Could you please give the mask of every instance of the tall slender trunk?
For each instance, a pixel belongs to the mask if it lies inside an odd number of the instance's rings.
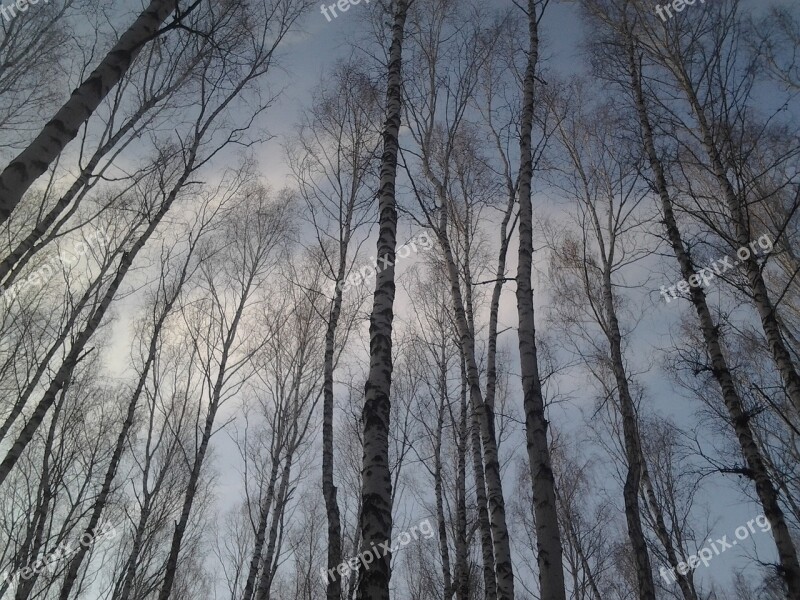
[[[495,569],[494,547],[488,509],[484,468],[483,463],[483,448],[481,438],[481,415],[474,405],[470,403],[471,421],[470,432],[471,440],[473,469],[476,491],[476,504],[481,545],[484,588],[484,593],[486,600],[495,600],[497,596],[497,589]],[[460,350],[461,358],[462,400],[465,405],[470,392],[470,388],[467,375],[466,359],[463,348]]]
[[[720,386],[724,403],[747,466],[741,473],[754,482],[758,498],[769,521],[778,552],[780,564],[780,575],[786,583],[791,600],[800,600],[800,567],[796,550],[780,504],[779,496],[769,476],[749,423],[752,416],[744,407],[725,357],[717,326],[714,322],[702,288],[692,287],[690,291],[690,300],[698,316],[707,353],[712,365],[712,373]],[[654,177],[654,185],[661,202],[667,236],[679,263],[682,276],[687,280],[694,274],[692,261],[683,243],[674,213],[663,166],[656,150],[653,130],[647,111],[641,78],[632,35],[626,22],[624,31],[631,88],[643,138],[644,146]]]
[[[337,489],[334,483],[333,415],[334,409],[334,363],[336,332],[341,313],[342,301],[342,291],[340,283],[344,281],[346,269],[347,251],[349,245],[351,224],[355,194],[352,194],[348,207],[346,220],[344,228],[345,234],[339,248],[339,261],[334,296],[326,329],[323,379],[322,472],[322,487],[326,510],[328,539],[327,552],[327,572],[328,582],[326,592],[327,600],[340,600],[342,594],[341,577],[336,568],[342,561],[341,519],[337,496]]]
[[[65,146],[77,136],[80,129],[88,120],[106,96],[120,81],[144,45],[157,34],[160,26],[178,6],[178,0],[152,0],[149,4],[84,82],[74,90],[69,98],[26,149],[21,152],[0,174],[0,225],[6,221],[25,193],[39,176],[43,174],[63,150]]]
[[[486,398],[482,393],[476,351],[471,274],[469,264],[469,248],[465,252],[463,263],[464,291],[461,290],[461,278],[449,238],[449,199],[447,185],[435,176],[430,166],[430,158],[426,155],[423,159],[424,170],[429,180],[433,183],[441,210],[436,235],[443,252],[444,262],[450,284],[455,325],[464,362],[471,406],[480,428],[483,464],[482,468],[486,485],[490,530],[482,535],[492,541],[492,551],[494,558],[494,577],[498,598],[514,598],[513,570],[497,444],[495,432],[494,401],[496,386],[496,366],[497,310],[490,317],[489,363]],[[467,206],[466,223],[469,228],[469,207]],[[495,294],[499,305],[499,292],[496,285]],[[465,230],[465,237],[469,239],[469,232]]]
[[[245,588],[242,596],[242,600],[252,600],[254,595],[259,568],[263,560],[262,555],[267,536],[267,530],[270,512],[274,501],[280,463],[280,456],[276,454],[273,460],[266,495],[261,507],[253,552],[250,563]]]
[[[393,365],[392,356],[392,343],[393,309],[395,294],[394,267],[396,244],[397,212],[396,205],[396,181],[402,106],[402,51],[409,0],[398,0],[390,5],[394,7],[391,45],[389,53],[386,118],[383,134],[384,147],[381,162],[379,200],[379,234],[377,244],[377,255],[384,264],[377,270],[372,314],[370,320],[370,366],[362,414],[364,437],[360,523],[361,540],[364,548],[389,542],[392,530],[392,487],[389,460],[390,396]],[[375,556],[371,568],[359,571],[357,600],[389,600],[389,584],[391,576],[391,551],[382,556]]]
[[[657,501],[645,458],[642,464],[642,485],[655,521],[655,532],[665,550],[669,564],[674,571],[680,588],[685,600],[699,600],[691,578],[692,571],[688,571],[686,575],[682,575],[678,569],[678,564],[686,561],[680,561],[671,537],[667,528],[663,513]]]
[[[469,543],[467,536],[466,480],[466,454],[469,441],[468,412],[466,397],[466,387],[460,394],[460,414],[457,438],[456,497],[456,518],[454,542],[456,555],[454,572],[455,578],[454,586],[457,600],[470,600],[470,582],[468,561]],[[463,361],[460,361],[463,367]]]
[[[138,402],[146,383],[152,365],[156,358],[159,338],[164,325],[171,312],[173,307],[186,280],[194,244],[192,244],[182,268],[180,279],[172,290],[172,295],[167,299],[155,324],[148,349],[148,354],[137,383],[130,400],[122,427],[118,435],[112,456],[105,475],[100,491],[94,503],[91,516],[84,533],[91,535],[96,528],[104,511],[128,440],[128,436],[133,425]],[[70,560],[59,596],[59,600],[68,600],[83,561],[89,550],[86,546],[80,545],[77,551]]]
[[[459,274],[447,234],[448,222],[445,191],[440,189],[439,194],[443,206],[437,231],[437,237],[442,249],[451,287],[455,322],[466,363],[466,372],[471,404],[474,412],[479,418],[489,510],[489,515],[494,552],[497,596],[501,600],[514,600],[514,587],[513,566],[505,510],[505,506],[494,425],[494,412],[484,401],[480,385],[480,374],[476,358],[475,340],[468,319],[460,284]]]
[[[794,364],[790,353],[784,342],[776,308],[772,303],[761,269],[752,251],[747,259],[739,261],[745,268],[752,293],[753,300],[761,321],[763,330],[770,350],[789,397],[796,410],[800,415],[800,378]],[[748,219],[743,210],[742,203],[726,173],[719,150],[715,144],[707,116],[682,65],[675,65],[673,69],[695,115],[700,131],[703,146],[710,160],[712,172],[722,191],[735,228],[737,242],[741,248],[747,247],[751,240],[752,234],[750,230]]]
[[[101,146],[96,150],[75,181],[50,210],[13,249],[0,263],[0,282],[12,273],[4,283],[7,288],[14,280],[20,271],[47,241],[43,239],[51,227],[59,220],[54,232],[75,212],[82,197],[93,187],[89,182],[93,175],[98,176],[104,172],[107,166],[95,174],[95,169],[103,158],[129,133],[133,133],[124,144],[114,152],[118,155],[152,120],[152,116],[145,121],[138,130],[134,129],[147,113],[180,87],[192,72],[188,68],[186,73],[165,89],[147,99],[131,117]],[[61,216],[71,203],[72,207],[62,218]],[[198,61],[199,56],[192,64]]]
[[[623,428],[623,434],[627,466],[627,470],[623,493],[628,533],[633,552],[640,600],[655,600],[656,596],[648,547],[642,526],[641,509],[639,502],[641,487],[641,477],[643,466],[643,455],[636,408],[630,390],[622,352],[622,339],[614,302],[611,277],[611,261],[605,261],[603,276],[603,294],[606,319],[605,333],[609,342],[613,373],[618,392]]]
[[[443,474],[442,457],[442,452],[444,421],[448,399],[447,394],[447,376],[446,347],[444,341],[442,345],[439,366],[439,409],[437,417],[436,430],[433,450],[434,460],[434,492],[441,562],[441,566],[443,581],[443,599],[451,600],[453,593],[453,584],[451,576],[450,559],[446,517],[444,509],[444,504],[442,478]]]
[[[535,0],[528,0],[529,39],[530,45],[524,84],[520,146],[521,159],[518,190],[519,214],[519,243],[516,293],[519,323],[519,346],[526,430],[526,440],[533,491],[540,587],[541,597],[550,600],[566,600],[566,594],[562,559],[563,551],[558,523],[555,484],[548,441],[546,417],[537,357],[532,279],[533,242],[532,190],[533,168],[532,141],[533,132],[535,79],[538,60],[538,19]]]
[[[291,470],[294,454],[293,441],[287,454],[282,475],[275,508],[273,512],[267,547],[263,561],[263,565],[255,598],[257,600],[270,600],[271,588],[277,566],[276,561],[278,529],[281,525],[288,496],[288,491],[291,478]]]

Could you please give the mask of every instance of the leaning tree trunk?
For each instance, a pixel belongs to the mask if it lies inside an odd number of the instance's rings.
[[[177,8],[178,0],[151,0],[150,4],[118,41],[88,78],[75,89],[70,97],[27,148],[20,153],[0,174],[0,225],[6,221],[25,193],[39,176],[43,174],[63,150],[66,145],[76,137],[80,129],[88,120],[106,96],[120,81],[144,45],[155,36],[164,21]]]
[[[655,523],[655,532],[664,548],[668,561],[676,576],[677,581],[685,600],[699,600],[690,577],[691,571],[684,575],[680,573],[678,566],[680,562],[672,539],[668,530],[662,509],[658,503],[649,473],[646,461],[643,457],[642,472],[642,479],[643,489],[649,504]]]
[[[460,391],[460,412],[457,449],[456,500],[456,519],[454,539],[455,551],[455,580],[454,585],[457,600],[470,600],[470,583],[468,558],[469,552],[469,541],[467,535],[466,478],[466,455],[468,442],[468,410],[466,398],[466,386]],[[463,359],[460,363],[463,370]],[[489,549],[491,553],[491,543]]]
[[[287,453],[275,505],[275,510],[273,511],[267,547],[264,555],[263,564],[258,587],[256,591],[255,600],[270,600],[272,583],[275,575],[276,563],[276,553],[279,554],[279,546],[277,540],[278,530],[281,526],[287,501],[289,488],[291,480],[291,469],[294,457],[295,441],[293,440]]]
[[[483,580],[485,589],[484,594],[486,600],[495,600],[497,596],[496,591],[495,564],[494,552],[486,492],[485,476],[483,464],[483,449],[481,439],[481,418],[479,412],[471,405],[469,410],[471,414],[470,427],[471,454],[475,484],[476,507],[478,527],[481,545]],[[460,358],[462,389],[461,393],[463,410],[467,410],[467,400],[469,393],[466,362],[463,349],[460,349]]]
[[[0,280],[7,289],[24,267],[47,242],[46,236],[51,227],[59,221],[53,231],[56,231],[77,208],[82,197],[93,187],[90,183],[91,178],[102,173],[105,167],[95,174],[95,170],[102,159],[118,145],[129,133],[133,133],[118,151],[136,138],[141,128],[136,132],[136,125],[142,121],[148,112],[181,86],[191,72],[188,68],[186,73],[161,92],[150,97],[142,104],[132,116],[127,119],[117,132],[98,148],[81,171],[77,179],[61,197],[44,217],[40,219],[26,237],[17,243],[7,256],[0,261]],[[73,205],[67,213],[63,214],[71,204]]]
[[[379,233],[377,248],[379,259],[384,264],[377,271],[372,313],[370,320],[370,370],[365,386],[365,395],[362,417],[364,427],[360,532],[364,549],[390,541],[392,527],[392,489],[389,462],[390,395],[393,365],[392,358],[392,340],[393,310],[395,292],[394,271],[397,219],[395,188],[396,180],[402,107],[402,48],[409,0],[396,0],[389,57],[386,120],[383,133],[384,148],[381,163],[379,199]],[[360,570],[357,595],[358,600],[389,600],[389,585],[391,574],[391,551],[384,556],[373,556],[374,560],[369,569]]]
[[[789,350],[784,342],[776,308],[772,302],[760,267],[752,252],[746,260],[741,260],[748,278],[753,300],[761,321],[763,330],[771,353],[788,395],[795,409],[800,413],[800,378],[794,364]],[[727,174],[718,149],[714,142],[707,116],[692,86],[687,74],[680,66],[675,66],[676,76],[684,90],[697,120],[702,144],[709,158],[712,172],[721,189],[732,218],[737,242],[740,247],[747,247],[750,242],[751,235],[747,218],[742,208],[742,203],[736,193]]]
[[[497,384],[497,349],[498,325],[500,301],[505,280],[507,255],[510,239],[509,227],[513,213],[514,203],[514,188],[510,181],[508,186],[509,194],[507,207],[500,227],[500,246],[498,254],[497,270],[490,303],[490,309],[488,326],[487,355],[486,393],[484,405],[485,418],[492,429],[495,421],[495,414],[494,410]],[[468,301],[471,307],[471,290],[467,289]],[[492,432],[492,442],[496,443]],[[474,324],[470,329],[474,333]],[[470,319],[472,313],[470,308]]]
[[[128,439],[128,435],[133,426],[139,399],[144,389],[152,365],[156,359],[160,334],[186,281],[195,244],[193,243],[183,265],[179,280],[171,291],[171,295],[166,301],[155,324],[148,349],[148,353],[135,389],[128,404],[126,415],[115,445],[100,491],[93,505],[91,516],[84,533],[90,535],[96,528],[105,509]],[[81,544],[74,556],[70,559],[59,596],[59,600],[68,600],[78,575],[79,570],[90,548]]]
[[[528,454],[533,491],[540,587],[541,597],[550,600],[566,600],[566,595],[562,559],[563,551],[558,522],[554,476],[551,462],[544,403],[539,371],[535,335],[535,325],[532,280],[533,244],[532,188],[533,168],[532,141],[535,96],[534,91],[538,53],[538,26],[535,0],[528,0],[528,12],[530,47],[524,83],[524,93],[520,144],[521,160],[518,191],[519,211],[519,240],[516,296],[519,322],[519,346]]]
[[[791,600],[800,600],[800,570],[797,553],[781,507],[778,493],[769,477],[765,464],[749,424],[752,414],[745,409],[724,355],[718,328],[714,322],[702,288],[693,286],[690,290],[690,300],[697,313],[713,374],[721,389],[723,400],[747,466],[740,473],[754,482],[758,498],[770,523],[780,562],[780,575],[786,583]],[[654,178],[655,189],[660,197],[667,236],[679,263],[682,276],[687,280],[695,274],[691,259],[683,243],[674,213],[663,166],[656,150],[653,130],[646,107],[643,88],[632,35],[626,28],[624,32],[631,89],[640,124],[645,150]]]
[[[267,531],[270,513],[274,500],[280,464],[280,456],[278,451],[273,458],[266,496],[260,508],[259,522],[256,534],[253,553],[250,562],[248,574],[244,591],[242,595],[242,600],[253,600],[256,587],[256,581],[259,570],[259,566],[262,562],[263,549],[267,539]]]
[[[443,488],[443,468],[442,455],[444,422],[446,411],[446,405],[448,401],[447,392],[447,373],[446,346],[442,343],[439,367],[439,408],[437,418],[435,439],[433,448],[434,468],[434,492],[441,562],[443,598],[452,599],[453,591],[453,582],[451,574],[449,546],[447,532],[447,525],[444,505]]]

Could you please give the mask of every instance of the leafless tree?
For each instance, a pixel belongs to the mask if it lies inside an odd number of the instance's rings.
[[[379,226],[377,254],[380,265],[376,275],[374,300],[370,321],[370,368],[364,391],[364,404],[362,418],[364,432],[360,526],[360,535],[364,548],[378,545],[391,539],[392,523],[392,492],[389,459],[390,396],[392,365],[392,328],[395,291],[395,257],[397,224],[396,187],[400,129],[402,112],[402,66],[406,19],[412,0],[395,0],[389,4],[392,23],[391,44],[388,55],[387,74],[386,117],[383,129],[383,149],[380,172],[380,187],[378,193]],[[359,571],[358,600],[389,600],[389,589],[391,552],[376,558],[370,569]]]
[[[342,64],[330,80],[319,86],[310,114],[300,127],[296,140],[290,150],[290,162],[302,196],[305,201],[317,243],[312,252],[319,255],[323,270],[331,279],[332,296],[327,314],[324,372],[322,483],[329,523],[328,532],[328,571],[330,575],[327,593],[328,600],[338,600],[342,597],[341,580],[336,568],[342,561],[341,521],[334,476],[334,373],[337,359],[353,327],[354,310],[343,313],[344,289],[350,292],[348,307],[358,295],[346,281],[353,274],[359,231],[370,222],[373,193],[372,185],[379,138],[379,108],[377,91],[365,73],[359,71],[355,64]]]

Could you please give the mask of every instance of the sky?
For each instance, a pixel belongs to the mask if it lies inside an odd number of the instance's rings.
[[[277,138],[260,149],[258,154],[264,177],[278,187],[290,183],[282,154],[281,137],[291,134],[292,127],[310,100],[310,91],[338,59],[346,58],[351,50],[350,42],[357,37],[368,12],[376,7],[363,2],[328,22],[320,11],[312,11],[303,22],[303,33],[294,37],[286,48],[283,62],[287,75],[285,92],[275,107],[266,114],[264,123]],[[543,56],[545,67],[563,77],[583,72],[585,67],[581,54],[580,42],[591,33],[583,31],[575,4],[570,2],[551,2],[543,24]],[[631,352],[633,365],[643,368],[652,363],[656,350],[664,346],[667,332],[686,309],[674,303],[668,306],[657,295],[655,300],[641,299],[644,306],[650,306],[636,330],[635,342]],[[758,507],[742,501],[741,494],[732,492],[736,485],[717,477],[706,482],[709,493],[701,502],[711,505],[714,521],[708,524],[715,538],[726,534],[732,539],[734,529],[759,514]],[[656,363],[642,378],[654,406],[661,414],[670,416],[683,426],[691,428],[697,421],[698,401],[687,398],[685,392],[674,389]],[[736,565],[743,565],[736,557],[753,543],[763,558],[771,555],[771,535],[757,532],[749,542],[714,559],[708,569],[700,568],[695,575],[701,580],[714,576],[728,582]],[[575,375],[566,391],[575,401],[553,409],[553,421],[569,428],[566,424],[580,422],[575,418],[590,413],[593,401],[586,393],[585,378]],[[506,287],[501,304],[500,329],[516,325],[516,305],[512,288]],[[534,201],[538,215],[556,216],[567,208],[540,194]],[[652,278],[654,272],[669,273],[675,265],[663,265],[664,259],[657,259],[654,263],[640,265],[641,278]],[[513,361],[512,372],[517,372],[515,353],[516,334],[511,330],[501,336],[500,345],[505,344]],[[540,318],[549,302],[558,301],[545,289],[538,289],[537,298]],[[499,9],[512,6],[510,0],[492,1],[491,6]],[[509,271],[516,269],[515,248],[511,247]],[[507,485],[508,498],[514,495],[513,485]],[[655,291],[660,283],[669,284],[669,279],[656,280]],[[400,311],[408,301],[400,298]]]
[[[256,152],[263,177],[276,188],[291,185],[282,146],[311,100],[311,91],[338,60],[347,58],[351,51],[351,42],[359,37],[370,11],[377,9],[376,4],[363,1],[329,22],[319,10],[313,10],[303,19],[300,32],[292,35],[283,48],[282,71],[273,81],[285,90],[273,107],[265,113],[259,125],[268,129],[275,138],[258,148]],[[546,68],[563,76],[579,73],[584,69],[580,43],[584,36],[575,5],[569,2],[551,2],[543,27],[543,56]],[[658,298],[638,326],[632,352],[634,365],[644,367],[649,363],[670,327],[681,315],[686,306],[666,305]],[[756,506],[742,503],[740,494],[730,494],[731,486],[727,481],[709,485],[710,494],[704,500],[715,506],[713,513],[721,518],[713,527],[714,536],[731,535],[735,528],[758,514]],[[671,416],[683,425],[691,425],[696,418],[697,402],[687,400],[682,391],[674,390],[655,364],[643,379],[658,411]],[[577,422],[574,417],[591,409],[593,399],[586,393],[584,379],[575,375],[567,385],[567,392],[575,398],[573,402],[554,409],[553,420],[557,423]],[[237,488],[240,484],[238,472],[224,467],[237,459],[236,451],[224,434],[215,439],[216,454],[215,465],[223,488]],[[708,569],[698,571],[698,577],[717,576],[727,580],[737,552],[730,551],[723,556],[716,558]],[[512,288],[506,287],[501,306],[500,328],[514,327],[516,320],[516,306]],[[109,360],[122,369],[127,361],[127,327],[123,319],[115,329],[117,351]],[[557,204],[544,194],[533,199],[539,215],[557,216],[570,207]],[[517,372],[515,353],[516,335],[511,329],[501,337],[500,343],[510,350],[512,372]],[[674,268],[653,262],[639,266],[642,279]],[[768,535],[756,533],[752,540],[765,556],[769,555],[771,542]],[[557,300],[547,289],[538,289],[537,304],[540,309]],[[500,9],[512,6],[510,0],[490,1],[490,6]],[[509,270],[516,269],[514,257],[517,248],[511,247]],[[400,310],[408,307],[407,299],[400,299]],[[406,223],[401,230],[412,233]],[[507,492],[513,495],[513,487],[509,484]]]
[[[285,91],[273,109],[266,113],[263,123],[276,138],[259,149],[258,156],[264,177],[275,186],[291,185],[283,156],[282,143],[310,101],[311,91],[337,60],[347,58],[351,50],[350,42],[358,37],[369,11],[377,7],[363,2],[328,22],[320,11],[312,11],[303,21],[301,34],[295,35],[284,49]],[[631,362],[639,368],[652,367],[642,378],[655,409],[688,429],[696,423],[698,403],[670,384],[657,364],[651,364],[657,349],[664,346],[667,332],[686,310],[675,303],[668,306],[657,295],[655,300],[641,299],[643,306],[650,306],[636,330]],[[579,43],[591,32],[584,32],[577,14],[577,6],[569,2],[551,2],[543,26],[543,56],[546,68],[563,77],[583,72],[585,68]],[[714,539],[726,534],[731,539],[736,528],[759,514],[758,507],[742,500],[741,494],[732,492],[736,484],[717,476],[707,483],[708,494],[700,501],[712,507],[709,527]],[[750,551],[752,543],[763,559],[772,555],[771,535],[757,531],[748,542],[715,558],[707,569],[699,568],[695,575],[702,581],[711,577],[727,582],[735,569],[744,564],[738,557],[741,553]],[[581,415],[590,415],[593,399],[587,395],[584,377],[576,375],[568,379],[566,392],[574,401],[553,409],[552,420],[568,429],[568,423],[578,423]],[[512,288],[506,287],[501,304],[500,329],[516,326],[516,306]],[[553,202],[546,196],[539,195],[534,200],[538,216],[557,216],[569,207]],[[653,277],[653,273],[669,273],[675,266],[663,264],[664,258],[641,266],[639,275],[644,279]],[[500,338],[500,345],[506,347],[513,362],[511,372],[518,372],[515,354],[516,337],[512,329]],[[546,289],[537,289],[537,298],[540,320],[548,303],[558,300]],[[491,6],[499,9],[511,6],[510,0],[492,1]],[[515,248],[511,247],[509,271],[516,269]],[[400,298],[398,302],[400,311],[408,307],[408,300]],[[229,473],[231,487],[236,485],[234,473]],[[514,494],[513,485],[506,488],[510,499]],[[656,291],[660,283],[669,284],[669,279],[653,284]],[[223,463],[226,452],[222,451],[219,458]]]

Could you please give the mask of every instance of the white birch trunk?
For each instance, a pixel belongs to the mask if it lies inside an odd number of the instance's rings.
[[[80,129],[88,120],[103,100],[122,78],[143,46],[155,35],[170,13],[176,10],[179,0],[151,0],[150,4],[118,41],[97,67],[81,85],[73,91],[71,96],[46,125],[32,143],[15,158],[0,174],[0,225],[6,221],[25,193],[39,176],[43,174],[61,153],[67,144],[77,136]]]
[[[524,82],[524,93],[520,142],[521,160],[518,191],[519,213],[519,244],[516,294],[519,320],[519,345],[528,456],[532,483],[537,534],[537,551],[541,597],[550,600],[566,600],[566,594],[562,559],[563,551],[557,516],[555,485],[547,433],[548,423],[546,418],[537,357],[532,279],[533,236],[532,193],[533,164],[532,145],[535,75],[538,59],[538,17],[535,0],[528,0],[529,39],[530,43],[528,61]]]
[[[389,461],[390,394],[393,364],[392,355],[392,339],[393,309],[395,293],[394,268],[396,241],[397,216],[395,192],[402,107],[402,51],[409,0],[397,0],[390,5],[394,8],[391,45],[389,53],[386,118],[383,135],[384,147],[381,163],[379,202],[379,235],[377,245],[379,268],[377,273],[370,325],[370,367],[365,389],[364,405],[362,415],[364,434],[360,528],[363,548],[390,542],[392,529],[392,488]],[[375,556],[370,568],[359,571],[357,600],[389,600],[389,585],[391,574],[391,551],[381,556]]]

